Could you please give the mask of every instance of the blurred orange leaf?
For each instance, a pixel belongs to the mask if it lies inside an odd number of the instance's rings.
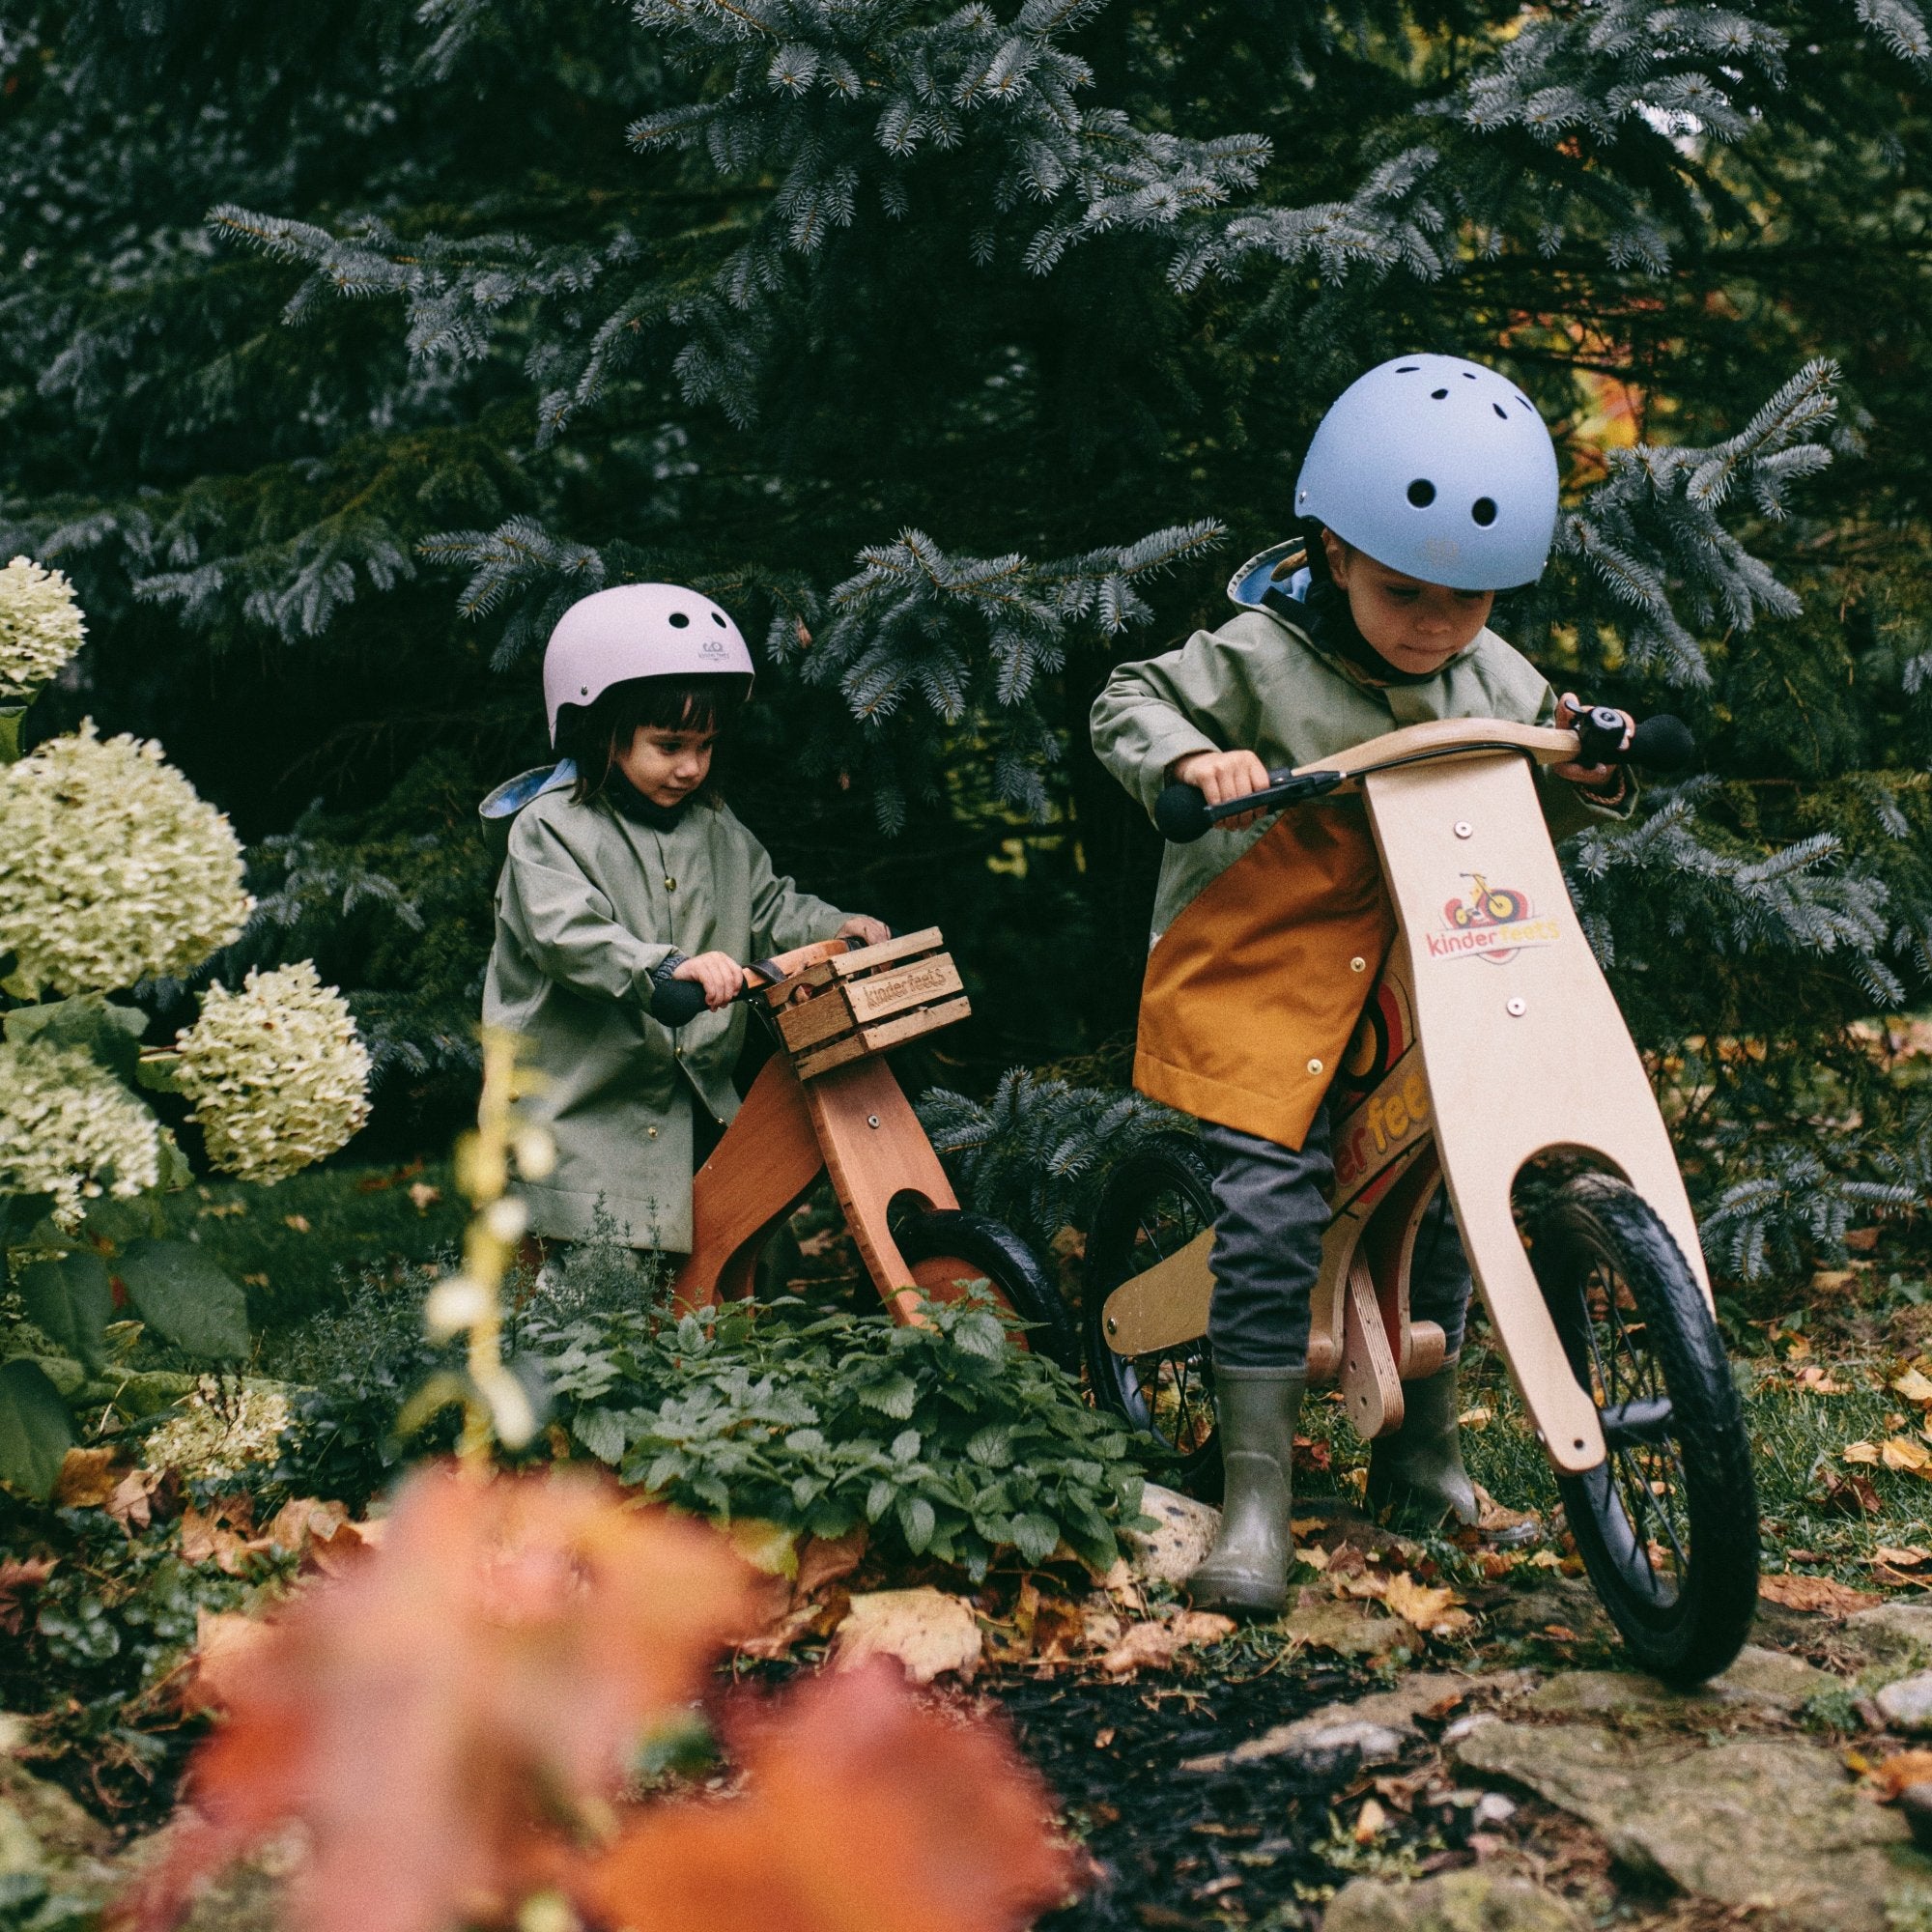
[[[1880,1460],[1880,1450],[1868,1441],[1860,1440],[1847,1445],[1840,1451],[1841,1459],[1848,1463],[1867,1465],[1876,1465]]]
[[[751,1598],[748,1572],[721,1540],[704,1528],[629,1507],[613,1487],[566,1475],[488,1479],[440,1467],[416,1474],[402,1488],[379,1548],[342,1573],[298,1594],[256,1645],[231,1647],[215,1673],[230,1718],[199,1747],[188,1774],[194,1808],[123,1909],[146,1932],[175,1923],[197,1883],[284,1819],[301,1820],[311,1849],[289,1892],[289,1919],[306,1932],[428,1932],[498,1916],[525,1874],[554,1857],[558,1841],[545,1826],[595,1809],[619,1783],[643,1727],[699,1693],[719,1647],[744,1626]]]
[[[1932,1448],[1908,1436],[1895,1435],[1887,1438],[1880,1448],[1880,1460],[1886,1467],[1898,1471],[1925,1475],[1932,1471]]]
[[[1890,1381],[1890,1388],[1905,1397],[1907,1401],[1919,1405],[1932,1405],[1932,1379],[1916,1368],[1912,1368]]]
[[[1893,1801],[1906,1789],[1913,1785],[1932,1782],[1932,1750],[1913,1749],[1896,1753],[1877,1765],[1871,1773],[1871,1781],[1886,1802]]]
[[[583,1900],[597,1919],[636,1932],[1019,1932],[1043,1911],[1069,1899],[1084,1872],[1077,1855],[1051,1833],[1049,1800],[1040,1780],[997,1732],[924,1709],[903,1692],[891,1666],[876,1662],[856,1671],[810,1683],[749,1731],[734,1755],[746,1768],[744,1789],[729,1800],[661,1805],[642,1812],[589,1874]]]

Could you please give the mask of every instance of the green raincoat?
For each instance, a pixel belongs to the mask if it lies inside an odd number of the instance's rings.
[[[675,1034],[648,1016],[653,971],[669,954],[721,951],[743,962],[834,936],[847,915],[777,876],[762,845],[723,803],[700,797],[667,831],[628,819],[604,801],[573,805],[566,789],[539,795],[516,815],[497,895],[496,936],[485,985],[484,1020],[526,1035],[545,1085],[526,1109],[555,1137],[557,1166],[546,1183],[526,1188],[535,1234],[573,1241],[602,1235],[631,1247],[690,1251],[694,1103],[726,1123],[740,1105],[731,1078],[749,1016],[743,1003],[702,1013]]]
[[[1268,815],[1243,831],[1214,830],[1193,844],[1166,846],[1159,877],[1134,1073],[1141,1091],[1198,1116],[1298,1149],[1332,1078],[1395,928],[1360,799],[1341,798]],[[1102,762],[1151,812],[1175,762],[1194,753],[1252,749],[1271,771],[1310,763],[1404,725],[1446,718],[1492,717],[1525,724],[1553,724],[1556,697],[1542,674],[1489,629],[1426,681],[1385,685],[1272,611],[1247,611],[1159,658],[1117,667],[1092,710],[1093,744]],[[1558,838],[1595,818],[1629,812],[1632,788],[1614,806],[1591,802],[1574,784],[1538,772],[1547,820]],[[1242,878],[1211,891],[1244,860]]]

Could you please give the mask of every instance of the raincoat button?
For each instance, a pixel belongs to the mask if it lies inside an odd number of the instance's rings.
[[[1320,1075],[1323,1070],[1323,1062],[1319,1058],[1311,1058],[1307,1063],[1307,1070],[1312,1075]]]
[[[658,1129],[654,1126],[649,1126],[646,1128],[647,1138],[654,1140],[658,1137]]]
[[[1350,962],[1350,970],[1357,974],[1365,972],[1367,963],[1364,957],[1358,955],[1351,958]]]
[[[664,886],[667,891],[674,892],[676,888],[676,880],[673,876],[666,875],[664,879]]]

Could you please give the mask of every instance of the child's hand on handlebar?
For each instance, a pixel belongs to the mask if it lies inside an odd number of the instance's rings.
[[[714,1010],[726,1007],[741,991],[746,983],[743,968],[724,952],[715,951],[685,959],[676,968],[671,977],[676,980],[696,981],[703,989],[706,1007]]]
[[[1553,774],[1589,791],[1621,793],[1625,781],[1620,768],[1605,764],[1583,764],[1572,761],[1552,766]],[[1559,728],[1568,727],[1586,709],[1574,693],[1565,693],[1557,698],[1554,724]],[[1629,749],[1634,729],[1634,722],[1628,713],[1619,711],[1625,729],[1620,750]]]
[[[834,936],[838,938],[857,938],[867,947],[884,944],[892,938],[891,928],[883,922],[867,915],[853,915],[845,920]]]
[[[1210,808],[1266,788],[1270,781],[1268,770],[1256,753],[1238,750],[1220,753],[1196,753],[1178,759],[1170,769],[1169,780],[1198,788]],[[1223,829],[1239,829],[1251,824],[1261,815],[1259,810],[1218,820]]]

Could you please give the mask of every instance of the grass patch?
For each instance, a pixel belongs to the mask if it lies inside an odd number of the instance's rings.
[[[342,1300],[351,1285],[369,1272],[400,1274],[458,1249],[467,1216],[446,1161],[403,1166],[321,1168],[296,1175],[274,1185],[214,1180],[197,1183],[164,1199],[168,1235],[201,1244],[247,1292],[251,1323],[260,1335],[282,1329]]]

